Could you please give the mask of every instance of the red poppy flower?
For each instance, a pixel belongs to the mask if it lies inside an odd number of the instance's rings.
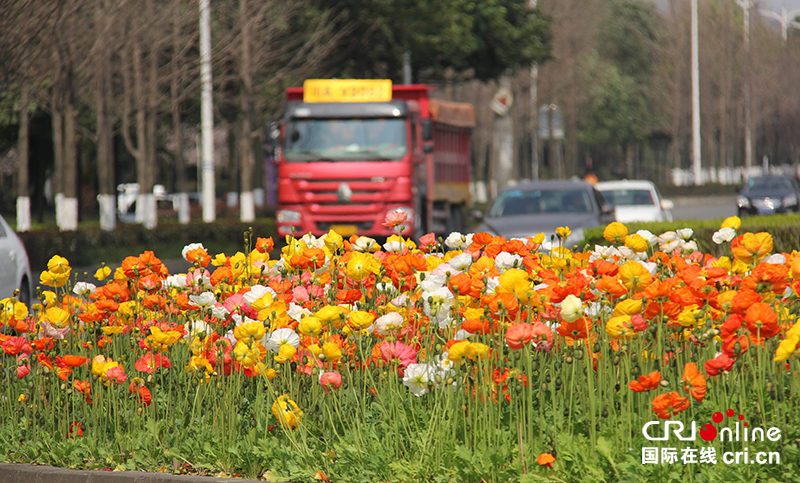
[[[690,404],[689,400],[673,391],[655,397],[652,402],[653,410],[660,419],[668,419],[676,414],[689,408]]]
[[[684,369],[684,374],[682,379],[686,384],[685,388],[697,402],[702,402],[706,395],[707,383],[703,375],[699,372],[695,363],[686,363]]]
[[[629,387],[632,391],[637,392],[644,392],[649,391],[658,387],[661,379],[661,373],[658,371],[654,371],[649,374],[641,376],[636,380],[630,382]]]

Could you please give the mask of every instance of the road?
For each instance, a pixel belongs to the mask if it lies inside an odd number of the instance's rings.
[[[675,198],[671,200],[676,204],[672,210],[673,220],[709,219],[720,218],[725,218],[736,215],[737,211],[735,202],[736,200],[735,196],[719,196],[715,197],[697,197]]]

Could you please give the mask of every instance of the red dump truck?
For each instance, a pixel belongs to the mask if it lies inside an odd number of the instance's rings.
[[[414,237],[430,232],[441,234],[464,229],[463,207],[468,203],[471,160],[470,137],[475,124],[473,110],[470,104],[441,101],[430,97],[433,87],[426,85],[394,85],[388,80],[306,80],[302,88],[289,88],[274,159],[277,164],[278,194],[277,228],[279,235],[311,233],[318,236],[332,229],[346,238],[355,234],[381,239],[394,233],[382,225],[388,212],[399,211],[409,214],[403,235]]]

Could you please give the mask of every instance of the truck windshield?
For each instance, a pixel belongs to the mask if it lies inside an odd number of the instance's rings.
[[[299,119],[295,118],[287,123],[284,145],[284,156],[288,162],[327,161],[351,161],[400,160],[407,152],[407,143],[405,118],[334,119]]]

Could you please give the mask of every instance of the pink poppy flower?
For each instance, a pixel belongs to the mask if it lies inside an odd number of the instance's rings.
[[[320,384],[325,388],[326,392],[333,390],[339,389],[343,383],[341,374],[334,372],[325,372],[320,374]]]
[[[138,359],[135,364],[136,369],[141,372],[146,372],[150,374],[154,373],[156,369],[163,367],[167,368],[171,367],[171,363],[166,356],[159,354],[147,353]]]
[[[386,214],[385,221],[382,225],[390,229],[396,228],[406,222],[408,215],[407,213],[398,211],[391,211]]]
[[[381,356],[383,360],[389,364],[393,363],[397,365],[398,372],[402,374],[403,370],[411,364],[416,362],[417,351],[413,347],[405,345],[401,342],[385,342],[380,345]]]
[[[106,372],[106,376],[108,380],[114,383],[119,385],[124,384],[128,377],[123,368],[117,366],[111,368]]]

